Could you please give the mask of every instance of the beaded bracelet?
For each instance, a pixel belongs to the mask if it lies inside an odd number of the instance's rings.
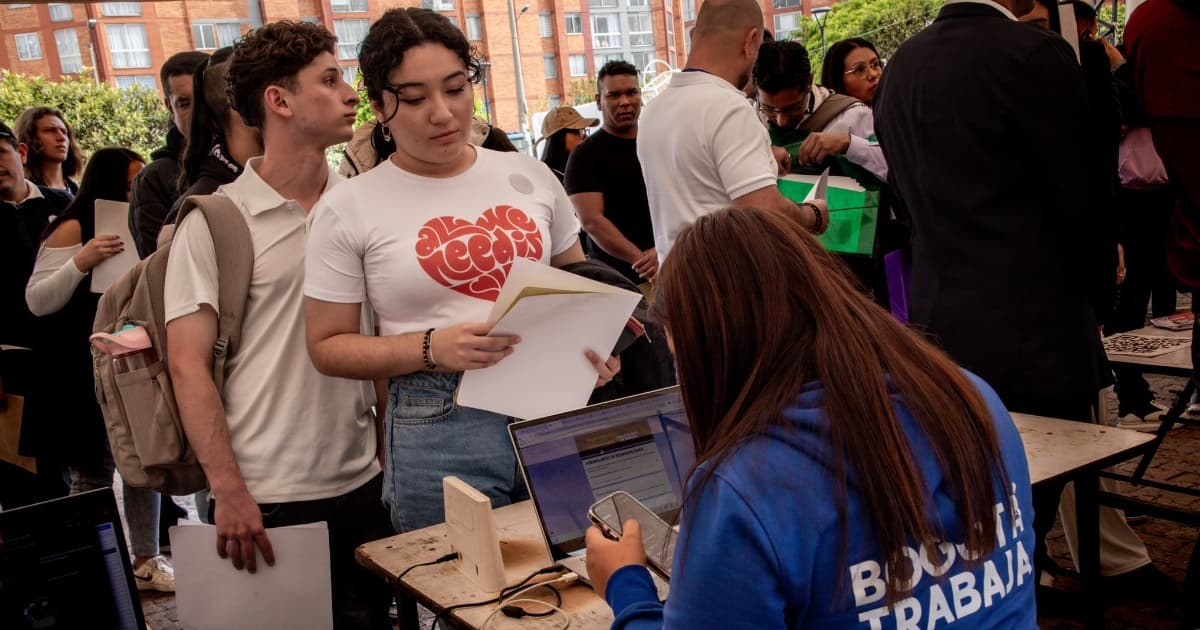
[[[802,205],[809,207],[812,211],[814,215],[814,223],[811,231],[815,234],[821,234],[824,221],[824,218],[818,206],[815,204],[808,202],[804,202]]]
[[[425,332],[422,347],[422,356],[425,368],[430,371],[436,370],[438,366],[433,360],[431,349],[431,338],[435,328],[430,328]]]

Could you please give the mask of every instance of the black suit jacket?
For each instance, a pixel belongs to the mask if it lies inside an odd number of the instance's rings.
[[[933,24],[901,46],[887,66],[875,102],[876,131],[888,161],[892,186],[912,215],[913,245],[910,314],[912,322],[931,331],[953,358],[991,383],[1012,410],[1063,414],[1087,404],[1109,380],[1099,340],[1096,309],[1109,307],[1115,279],[1116,251],[1098,132],[1092,128],[1081,70],[1069,45],[1055,33],[1010,20],[986,4],[946,4]]]

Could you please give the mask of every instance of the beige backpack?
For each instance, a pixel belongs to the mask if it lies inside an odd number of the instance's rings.
[[[164,283],[171,246],[169,240],[105,291],[99,303],[92,331],[114,336],[128,326],[142,326],[149,337],[151,350],[141,355],[135,370],[99,349],[92,348],[96,397],[103,412],[114,462],[123,479],[132,485],[151,488],[165,494],[184,495],[206,488],[206,477],[184,433],[169,374],[164,315]],[[223,386],[227,359],[237,349],[252,272],[253,252],[249,229],[240,210],[226,196],[212,195],[188,197],[180,210],[177,225],[193,210],[199,210],[208,223],[217,257],[220,308],[217,339],[213,349],[213,377],[219,393]]]

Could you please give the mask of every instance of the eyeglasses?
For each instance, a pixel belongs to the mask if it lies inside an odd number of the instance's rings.
[[[765,105],[759,102],[757,106],[759,112],[764,116],[768,118],[783,116],[790,118],[802,116],[807,113],[808,94],[806,93],[796,102],[781,108],[776,108]]]
[[[864,62],[856,64],[845,71],[845,75],[854,75],[865,76],[869,69],[880,73],[884,66],[880,60],[876,59],[868,63]]]

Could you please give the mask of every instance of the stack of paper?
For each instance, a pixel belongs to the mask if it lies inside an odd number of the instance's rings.
[[[596,381],[596,370],[584,355],[589,348],[604,358],[612,349],[642,296],[545,265],[523,259],[516,259],[492,311],[490,321],[495,322],[492,335],[518,335],[522,340],[511,355],[491,367],[466,371],[457,394],[457,404],[523,419],[543,417],[585,406]]]

